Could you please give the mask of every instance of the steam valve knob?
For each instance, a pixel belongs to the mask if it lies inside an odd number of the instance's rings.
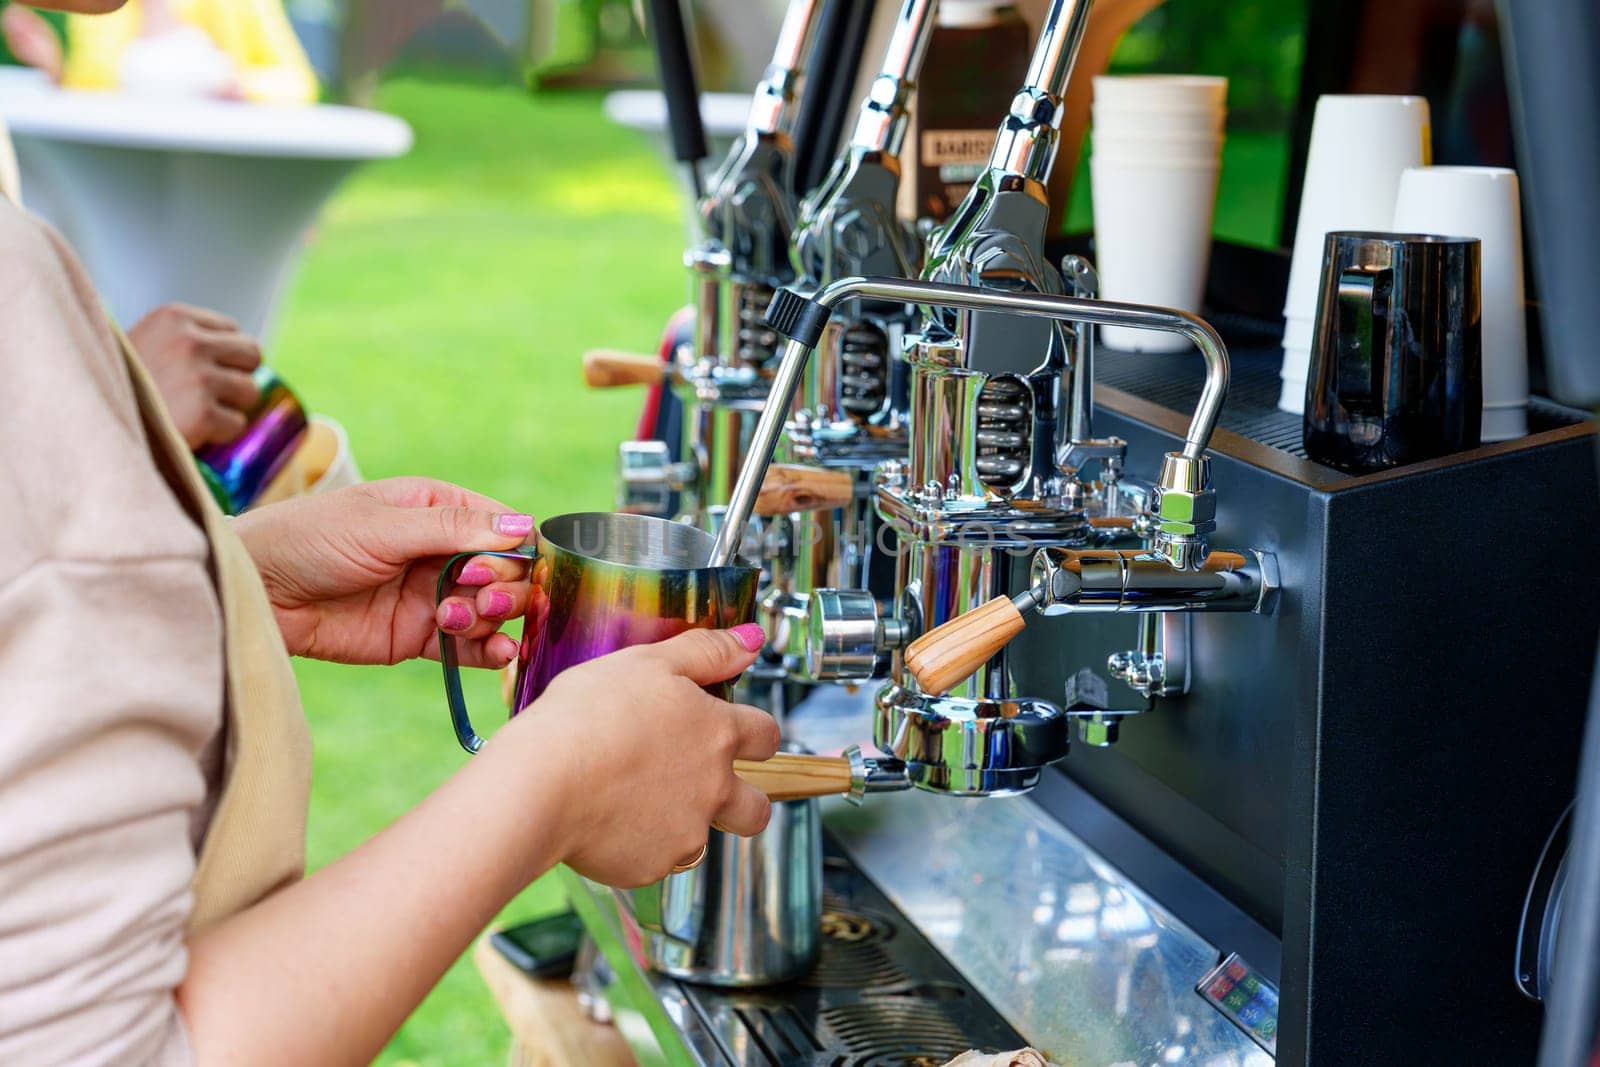
[[[819,680],[850,681],[867,680],[875,675],[880,654],[896,644],[899,631],[898,620],[880,620],[876,600],[869,591],[845,589],[818,589],[807,598],[806,664],[809,677]]]

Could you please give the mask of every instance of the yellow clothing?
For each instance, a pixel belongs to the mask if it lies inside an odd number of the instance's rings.
[[[175,19],[200,29],[233,61],[244,97],[252,102],[280,104],[313,103],[318,97],[318,83],[303,49],[288,20],[280,0],[166,0]],[[67,22],[67,49],[62,84],[69,88],[112,89],[118,86],[118,64],[126,48],[139,37],[144,21],[141,0],[130,0],[122,9],[106,15],[70,16]]]

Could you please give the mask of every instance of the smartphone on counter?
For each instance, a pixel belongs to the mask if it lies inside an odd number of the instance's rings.
[[[575,912],[568,911],[538,919],[499,931],[491,935],[491,944],[504,958],[532,978],[556,978],[571,975],[583,934],[583,927]]]

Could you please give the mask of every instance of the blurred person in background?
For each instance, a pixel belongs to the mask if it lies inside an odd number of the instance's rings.
[[[538,597],[519,563],[477,556],[437,606],[433,590],[449,554],[512,549],[533,537],[534,518],[454,485],[418,478],[372,483],[261,508],[229,521],[214,504],[148,373],[106,317],[81,266],[54,232],[3,199],[0,217],[0,374],[17,400],[0,423],[0,1064],[367,1063],[496,912],[533,879],[560,861],[607,885],[646,885],[702,856],[711,824],[749,835],[766,827],[770,803],[733,773],[734,758],[770,758],[779,734],[769,714],[716,699],[704,689],[747,669],[762,641],[759,626],[693,631],[656,645],[631,648],[568,670],[424,802],[348,855],[304,879],[304,831],[310,772],[309,738],[288,654],[375,665],[438,655],[437,627],[457,636],[463,664],[500,669],[526,648],[500,628]],[[80,12],[115,8],[118,0],[58,0]],[[351,709],[381,731],[383,709]]]
[[[279,0],[129,0],[125,7],[103,16],[69,16],[64,24],[48,22],[45,16],[13,2],[0,15],[0,31],[16,59],[42,70],[65,88],[126,91],[159,96],[194,96],[245,100],[265,104],[306,104],[316,102],[319,90],[315,76]]]
[[[248,414],[260,393],[252,375],[261,362],[260,345],[239,329],[236,322],[224,314],[175,302],[153,309],[128,331],[128,337],[149,372],[177,428],[191,449],[230,441],[245,429]],[[4,118],[0,115],[0,198],[21,204],[21,193],[17,162]]]

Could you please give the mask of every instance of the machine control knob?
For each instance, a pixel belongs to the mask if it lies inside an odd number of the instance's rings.
[[[865,680],[873,677],[879,656],[881,627],[875,598],[869,591],[845,589],[819,589],[811,593],[807,600],[807,624],[805,646],[806,667],[810,677],[819,680]]]

